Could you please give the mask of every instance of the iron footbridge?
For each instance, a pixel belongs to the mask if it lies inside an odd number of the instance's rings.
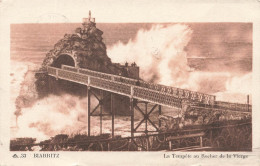
[[[147,134],[149,132],[158,132],[161,125],[160,119],[157,125],[150,119],[150,115],[157,110],[160,116],[162,111],[162,106],[180,109],[183,109],[184,103],[191,105],[195,108],[202,108],[209,111],[215,109],[234,111],[238,111],[242,113],[247,113],[251,112],[251,105],[245,104],[230,103],[226,102],[216,101],[216,96],[197,92],[158,84],[150,83],[140,80],[124,77],[117,75],[109,74],[81,68],[63,65],[59,68],[49,66],[47,69],[48,75],[60,79],[88,86],[87,87],[88,105],[88,136],[91,133],[90,118],[99,107],[101,112],[97,115],[100,116],[100,134],[102,134],[102,116],[106,116],[108,115],[103,113],[103,100],[106,96],[103,95],[102,91],[110,92],[111,107],[112,125],[112,137],[114,137],[114,117],[115,115],[112,102],[114,98],[114,94],[122,95],[128,98],[130,103],[129,107],[131,114],[131,136],[134,136],[134,133],[139,132],[143,132]],[[135,110],[139,111],[143,115],[143,119],[135,127],[134,120],[134,114]],[[93,94],[99,102],[98,104],[92,111],[90,106],[91,104],[90,95]],[[138,131],[138,129],[142,123],[145,123],[145,131]],[[99,89],[101,92],[99,96],[91,89]],[[147,125],[151,124],[155,130],[149,131]],[[145,104],[144,109],[138,106],[139,103]],[[153,105],[149,111],[147,105],[148,103]]]

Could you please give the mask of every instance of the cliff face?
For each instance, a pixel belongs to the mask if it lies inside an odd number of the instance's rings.
[[[63,64],[77,67],[90,69],[93,70],[112,74],[121,75],[127,77],[139,79],[139,68],[135,64],[135,63],[130,66],[128,66],[112,63],[110,58],[107,56],[106,45],[104,44],[102,36],[103,32],[96,27],[96,23],[92,22],[88,22],[81,27],[75,29],[75,34],[65,34],[63,39],[59,40],[54,46],[54,48],[47,53],[45,58],[42,64],[40,71],[46,71],[47,66],[52,66],[59,67]],[[66,58],[64,55],[71,56]]]
[[[82,27],[76,28],[74,34],[65,34],[64,37],[55,44],[53,49],[49,51],[44,59],[41,67],[38,73],[36,73],[36,82],[35,82],[39,97],[43,97],[54,91],[53,85],[59,82],[51,80],[54,78],[49,78],[46,72],[47,70],[47,66],[53,66],[59,68],[64,64],[65,65],[73,66],[111,74],[138,79],[139,79],[139,69],[134,62],[130,67],[126,62],[126,65],[122,65],[111,62],[111,59],[107,56],[106,45],[104,44],[102,36],[103,32],[96,27],[96,23],[90,19],[86,20],[88,21],[83,22]],[[64,89],[68,89],[68,87],[77,87],[76,85],[72,85],[72,83],[67,83]],[[58,89],[63,85],[59,84],[56,89]],[[75,88],[71,91],[77,91]],[[78,92],[80,90],[78,87]]]
[[[194,107],[187,105],[182,110],[178,117],[177,115],[176,117],[162,115],[158,118],[162,120],[164,125],[161,129],[163,131],[172,131],[180,129],[193,127],[196,126],[206,126],[218,124],[223,124],[228,123],[234,121],[249,121],[253,118],[252,117],[250,112],[234,111],[226,109],[207,109],[200,107]]]
[[[79,67],[92,69],[96,69],[102,66],[104,66],[108,68],[112,64],[110,58],[107,56],[106,51],[106,47],[102,40],[102,36],[103,32],[101,30],[97,29],[95,23],[92,23],[92,22],[82,28],[78,28],[75,30],[75,34],[65,34],[63,39],[59,40],[54,46],[54,49],[51,50],[47,53],[45,58],[42,64],[42,70],[45,70],[48,65],[54,65],[59,56],[65,53],[71,53],[76,64],[75,65]],[[98,69],[101,70],[103,69]]]

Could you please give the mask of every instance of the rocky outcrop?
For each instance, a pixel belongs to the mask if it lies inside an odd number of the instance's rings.
[[[159,116],[159,118],[163,123],[162,128],[161,126],[161,131],[169,131],[181,129],[185,127],[186,128],[190,126],[199,126],[215,124],[216,123],[220,123],[220,124],[231,121],[240,121],[249,120],[252,118],[250,112],[232,111],[233,110],[221,109],[209,109],[200,107],[196,107],[187,105],[185,105],[180,113],[180,114],[174,117],[172,116],[164,116],[166,115]]]
[[[112,63],[106,52],[106,47],[103,41],[102,35],[103,33],[101,30],[97,29],[95,23],[91,22],[87,26],[76,28],[75,34],[65,34],[63,39],[60,40],[54,45],[54,49],[50,50],[47,54],[42,64],[41,70],[46,70],[46,66],[53,65],[55,61],[60,55],[65,54],[69,54],[76,62],[75,66],[83,68],[96,69],[103,70],[99,68],[105,67],[111,68]]]

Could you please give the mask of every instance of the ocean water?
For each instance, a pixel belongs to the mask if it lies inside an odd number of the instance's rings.
[[[252,24],[246,23],[185,23],[193,31],[191,39],[185,48],[188,60],[190,66],[200,70],[224,71],[230,69],[235,72],[244,73],[252,71]],[[82,25],[78,23],[55,24],[15,24],[11,25],[11,59],[16,61],[29,62],[40,64],[48,51],[53,48],[53,45],[67,33],[69,34],[73,33],[76,28]],[[97,27],[103,31],[104,42],[109,49],[119,42],[126,44],[131,40],[135,40],[139,30],[149,30],[154,26],[159,25],[155,23],[106,23],[98,23]],[[159,24],[166,27],[173,24]],[[156,35],[153,39],[156,40]]]
[[[96,26],[104,32],[103,39],[107,47],[107,52],[112,61],[120,63],[131,62],[135,61],[140,68],[140,74],[143,79],[154,82],[216,95],[218,100],[233,102],[246,103],[246,94],[251,94],[252,66],[252,24],[246,23],[197,23],[161,24],[151,23],[139,24],[135,23],[121,24],[98,23]],[[35,78],[33,72],[39,68],[47,52],[52,49],[55,43],[62,38],[66,33],[71,34],[75,29],[82,25],[78,24],[17,24],[11,25],[11,75],[12,79],[11,84],[11,96],[13,117],[12,118],[12,137],[37,137],[37,140],[42,140],[61,133],[70,134],[81,133],[85,133],[87,128],[86,99],[81,99],[77,97],[66,94],[62,96],[49,96],[38,101],[34,85]],[[116,117],[116,134],[125,135],[129,135],[130,127],[129,117]],[[99,119],[94,117],[91,121],[92,127],[92,134],[99,134]],[[107,133],[111,131],[111,121],[108,117],[103,123],[104,127],[103,132]],[[178,115],[178,109],[174,109],[164,108],[164,114],[170,115]],[[155,114],[153,118],[155,122],[157,118]],[[138,117],[135,122],[138,123]]]

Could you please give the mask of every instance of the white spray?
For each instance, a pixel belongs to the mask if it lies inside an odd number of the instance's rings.
[[[205,72],[199,71],[195,71],[189,67],[187,60],[187,52],[186,54],[185,49],[192,36],[192,31],[187,25],[179,24],[167,25],[169,26],[158,25],[154,26],[149,30],[140,30],[135,39],[131,40],[125,45],[120,42],[115,45],[108,50],[108,54],[112,61],[117,63],[132,62],[136,62],[139,67],[140,65],[140,72],[141,78],[147,81],[191,90],[216,95],[218,100],[228,100],[223,96],[228,91],[230,95],[234,97],[228,99],[231,102],[242,102],[246,101],[246,95],[251,93],[250,86],[244,86],[250,84],[252,78],[250,73],[244,76],[236,76],[228,71],[224,72],[219,72],[211,71]],[[242,81],[244,83],[238,83]],[[235,97],[236,96],[242,96],[240,97]],[[239,75],[239,73],[235,74]]]

